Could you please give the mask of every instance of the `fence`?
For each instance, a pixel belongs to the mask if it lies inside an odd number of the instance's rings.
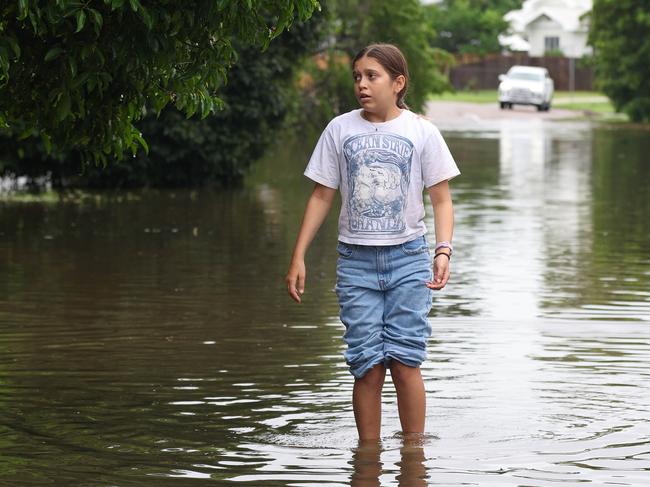
[[[582,66],[579,59],[562,57],[531,57],[526,54],[513,54],[509,55],[495,54],[476,59],[466,57],[458,59],[458,65],[450,70],[450,82],[456,90],[471,89],[496,89],[499,83],[498,75],[506,73],[512,65],[522,65],[546,67],[553,81],[556,90],[594,90],[593,68]]]

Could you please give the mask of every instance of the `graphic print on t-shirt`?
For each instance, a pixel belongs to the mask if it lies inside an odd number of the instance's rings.
[[[401,233],[406,229],[404,214],[410,177],[411,162],[414,146],[410,140],[393,134],[375,132],[350,137],[343,143],[343,152],[347,161],[348,193],[347,207],[350,233],[390,234]]]

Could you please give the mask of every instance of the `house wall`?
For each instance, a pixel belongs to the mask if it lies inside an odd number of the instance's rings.
[[[559,37],[559,48],[565,56],[576,58],[582,57],[583,55],[591,53],[591,48],[587,44],[587,31],[578,31],[570,32],[564,31],[560,24],[547,17],[542,17],[528,25],[525,33],[531,46],[529,55],[535,57],[544,55],[545,51],[545,37]]]
[[[552,20],[543,17],[527,25],[525,33],[530,44],[529,56],[543,56],[545,52],[545,36],[554,36],[559,38],[559,44],[560,48],[563,52],[568,47],[568,40],[566,37],[561,25]]]
[[[586,55],[590,55],[593,51],[591,47],[587,45],[588,31],[578,31],[567,33],[570,44],[573,48],[564,54],[569,57],[574,57],[578,58]]]

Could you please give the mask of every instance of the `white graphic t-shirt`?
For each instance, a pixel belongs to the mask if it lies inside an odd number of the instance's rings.
[[[363,118],[359,108],[333,118],[321,134],[304,173],[309,179],[334,189],[340,189],[342,200],[341,212],[339,218],[339,240],[350,244],[369,245],[395,245],[411,240],[426,233],[423,189],[457,176],[460,172],[439,130],[431,122],[407,109],[403,109],[399,116],[386,122],[374,123]]]

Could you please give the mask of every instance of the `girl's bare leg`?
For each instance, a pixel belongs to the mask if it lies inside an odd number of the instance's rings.
[[[355,379],[353,394],[353,407],[356,424],[360,440],[376,440],[380,438],[381,422],[381,393],[385,379],[386,369],[383,364],[379,364],[370,369],[361,379]]]
[[[391,360],[390,370],[392,379],[396,389],[397,395],[399,415],[403,433],[424,433],[425,417],[426,401],[424,385],[419,367],[409,367],[396,360]]]

